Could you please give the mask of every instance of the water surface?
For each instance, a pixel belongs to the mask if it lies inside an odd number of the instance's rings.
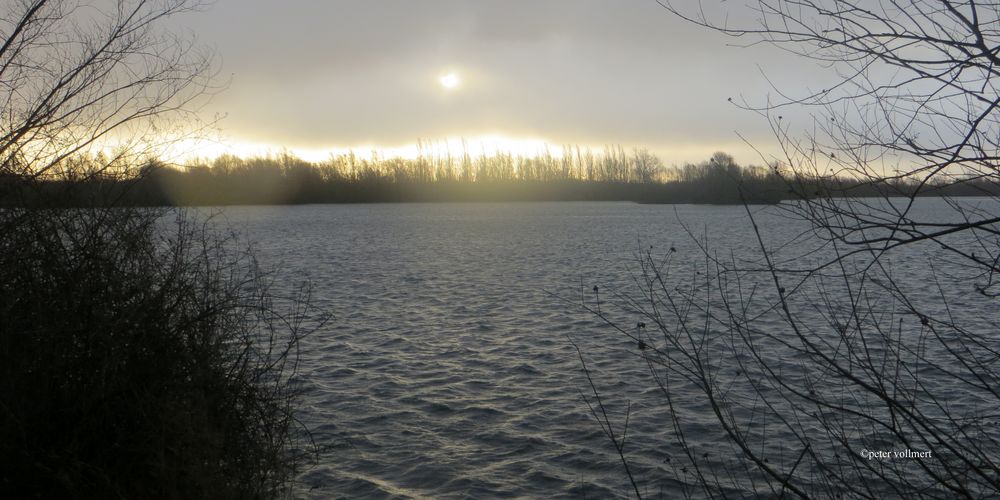
[[[623,417],[626,398],[632,405],[629,452],[637,479],[647,495],[673,491],[667,468],[668,419],[634,344],[582,309],[581,301],[595,306],[594,285],[606,301],[617,291],[635,290],[629,274],[636,268],[636,251],[675,254],[677,275],[689,274],[703,258],[694,240],[706,236],[726,251],[750,252],[757,244],[744,207],[645,205],[626,203],[455,204],[325,205],[281,207],[231,207],[223,211],[228,222],[255,240],[263,264],[277,268],[276,290],[287,292],[306,279],[313,284],[313,304],[334,318],[304,343],[302,372],[307,390],[302,417],[320,442],[338,443],[319,466],[300,479],[315,497],[461,497],[512,496],[594,498],[625,495],[632,490],[618,457],[580,396],[591,391],[572,342],[580,346],[615,419]],[[752,208],[768,241],[789,241],[807,227],[765,208]],[[701,436],[707,444],[721,436]]]

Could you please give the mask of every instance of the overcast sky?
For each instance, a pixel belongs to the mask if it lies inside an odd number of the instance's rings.
[[[226,141],[315,152],[347,147],[398,147],[424,140],[498,135],[518,139],[540,139],[552,144],[645,146],[662,155],[667,164],[701,160],[717,150],[730,151],[744,162],[759,162],[736,135],[738,131],[764,149],[774,142],[762,117],[735,108],[726,98],[742,95],[762,101],[770,90],[760,70],[778,83],[801,78],[801,63],[766,47],[742,48],[731,46],[734,40],[704,30],[671,16],[653,0],[506,0],[502,1],[386,0],[218,0],[206,10],[176,20],[219,55],[222,75],[232,78],[228,88],[215,98],[207,111],[227,114],[221,125]],[[449,72],[456,74],[461,84],[449,91],[438,80]]]

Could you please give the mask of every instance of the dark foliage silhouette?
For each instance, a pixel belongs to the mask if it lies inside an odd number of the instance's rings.
[[[194,225],[189,215],[166,221],[162,210],[108,209],[24,211],[0,244],[0,400],[0,455],[3,459],[0,489],[45,497],[90,497],[227,498],[272,497],[281,492],[302,455],[296,455],[293,412],[295,363],[301,315],[279,316],[262,272],[236,241],[215,237],[210,225]]]
[[[0,496],[15,498],[271,498],[285,492],[304,456],[292,408],[297,391],[294,380],[306,295],[276,299],[268,290],[268,277],[238,240],[217,234],[209,221],[177,211],[124,207],[125,190],[149,171],[139,170],[153,150],[177,134],[198,133],[190,112],[210,89],[212,62],[189,42],[159,29],[165,19],[200,7],[190,0],[121,0],[105,2],[71,2],[56,0],[16,0],[0,5],[0,198],[0,320]]]

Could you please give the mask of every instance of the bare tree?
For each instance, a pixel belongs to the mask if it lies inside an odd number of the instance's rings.
[[[0,14],[0,173],[34,179],[64,174],[70,159],[87,154],[105,153],[97,165],[98,170],[120,174],[123,169],[133,168],[156,147],[196,121],[196,103],[209,91],[213,68],[210,54],[197,51],[193,40],[169,33],[162,25],[166,19],[200,7],[200,0],[103,0],[82,2],[61,0],[11,0]]]
[[[1000,219],[990,214],[974,213],[954,202],[953,206],[963,216],[950,223],[922,220],[912,214],[913,200],[922,194],[949,193],[948,187],[983,181],[994,185],[1000,180],[998,166],[1000,147],[1000,96],[995,79],[1000,72],[1000,4],[994,2],[926,0],[861,2],[837,0],[811,1],[761,0],[743,9],[723,6],[725,17],[713,17],[707,12],[720,4],[699,3],[700,9],[659,1],[667,10],[690,21],[754,44],[768,43],[826,66],[834,77],[824,88],[812,91],[776,89],[779,99],[755,106],[743,99],[739,104],[768,118],[782,153],[766,163],[789,166],[793,175],[832,180],[846,176],[881,188],[881,200],[846,207],[821,198],[805,204],[801,214],[830,231],[842,242],[866,247],[876,244],[886,248],[926,239],[938,241],[944,235],[966,230],[971,234],[993,234],[989,228]],[[977,257],[961,249],[948,247],[950,252],[987,272],[984,289],[992,285],[996,251],[979,252]],[[797,109],[810,112],[807,124],[783,119]],[[759,24],[747,26],[733,25],[731,18],[755,18]],[[902,180],[917,182],[916,189],[893,189]],[[884,204],[884,198],[906,197],[909,203]],[[809,201],[815,194],[795,190],[794,194]]]
[[[627,328],[593,306],[588,307],[633,341],[666,405],[672,428],[673,475],[684,495],[704,497],[759,495],[817,497],[991,497],[1000,493],[1000,366],[995,278],[1000,260],[1000,207],[994,198],[958,200],[947,195],[973,186],[989,196],[1000,180],[1000,98],[994,77],[1000,68],[1000,6],[997,2],[794,0],[757,0],[746,6],[725,2],[659,2],[671,13],[749,44],[769,43],[825,66],[837,77],[824,88],[799,94],[775,87],[780,98],[757,106],[744,99],[738,105],[761,114],[770,122],[782,154],[766,159],[785,178],[792,201],[772,209],[746,208],[748,236],[756,251],[720,252],[707,236],[694,238],[700,251],[692,273],[678,273],[681,257],[671,252],[664,260],[641,251],[634,293],[621,293],[619,304],[648,328]],[[721,438],[722,446],[705,446],[706,425]],[[866,198],[843,187],[848,184],[867,186]],[[803,178],[822,180],[820,190]]]
[[[294,413],[299,339],[324,321],[307,310],[308,296],[304,288],[280,298],[269,292],[270,276],[234,237],[220,236],[210,221],[176,211],[123,207],[113,198],[101,198],[83,208],[65,208],[61,202],[72,188],[94,180],[139,176],[150,153],[189,128],[199,101],[209,89],[213,68],[209,55],[197,53],[194,43],[166,32],[166,19],[198,7],[196,0],[13,0],[0,5],[0,188],[4,204],[0,211],[0,434],[0,496],[115,498],[271,498],[284,495],[306,456]]]

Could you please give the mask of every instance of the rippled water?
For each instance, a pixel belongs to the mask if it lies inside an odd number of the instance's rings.
[[[262,263],[278,268],[277,287],[289,289],[306,279],[313,284],[313,305],[334,316],[330,323],[305,341],[302,363],[307,392],[302,417],[320,442],[337,444],[320,465],[300,479],[314,497],[462,497],[513,496],[595,498],[624,495],[632,489],[617,456],[580,396],[590,389],[571,340],[579,344],[616,420],[623,416],[625,398],[632,401],[630,455],[639,484],[650,494],[669,490],[662,446],[668,423],[643,363],[633,362],[637,347],[581,309],[580,300],[593,301],[592,286],[599,285],[602,294],[628,289],[637,249],[677,250],[679,269],[702,258],[692,237],[707,234],[719,245],[737,252],[756,245],[742,207],[641,205],[626,203],[520,203],[512,204],[414,204],[227,208],[224,213],[230,224],[256,241]],[[757,208],[765,237],[786,241],[804,227]],[[721,436],[702,436],[709,443]]]

